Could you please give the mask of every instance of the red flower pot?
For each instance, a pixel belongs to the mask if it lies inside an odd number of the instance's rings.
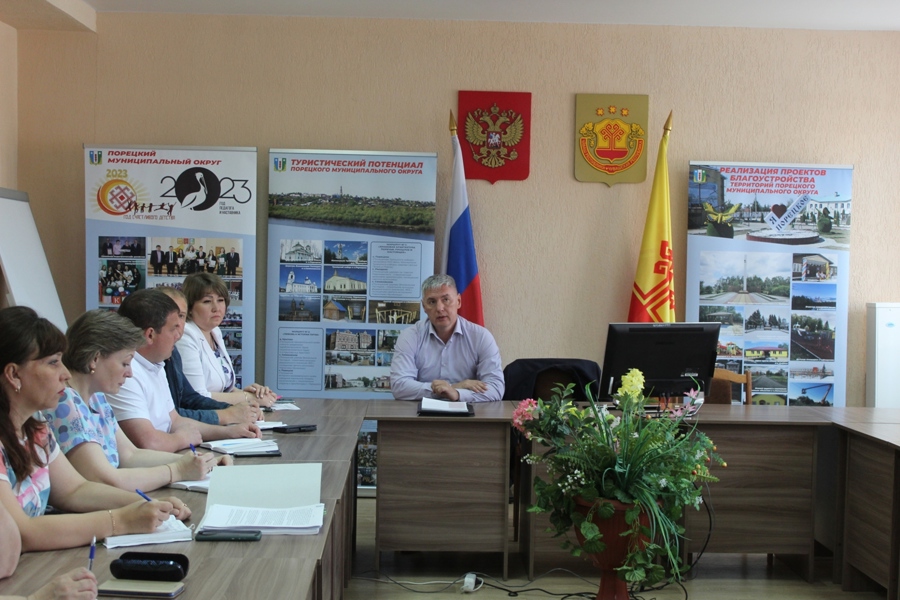
[[[599,529],[606,547],[603,552],[586,554],[601,572],[601,578],[596,600],[629,600],[627,583],[619,578],[615,569],[622,566],[630,549],[637,544],[643,545],[648,542],[647,536],[621,536],[620,534],[630,529],[625,519],[626,510],[633,506],[614,500],[606,499],[602,501],[612,503],[615,513],[608,519],[600,518],[595,510],[591,520]],[[575,497],[578,512],[586,517],[594,503]],[[649,519],[645,512],[639,518],[642,526],[649,527]],[[575,532],[580,545],[585,540],[576,526]]]

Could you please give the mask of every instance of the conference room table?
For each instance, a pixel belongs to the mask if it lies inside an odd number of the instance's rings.
[[[236,458],[235,465],[270,464],[274,461],[322,463],[321,498],[326,510],[322,528],[317,535],[264,535],[259,542],[183,542],[108,549],[98,543],[93,569],[99,583],[111,579],[109,564],[127,551],[170,552],[184,554],[191,562],[181,597],[186,600],[203,599],[245,600],[249,598],[297,598],[301,600],[339,600],[350,575],[355,529],[355,453],[357,436],[365,410],[365,403],[300,400],[300,410],[268,412],[265,419],[293,423],[316,423],[316,432],[297,434],[264,433],[264,438],[277,440],[282,457]],[[0,581],[0,594],[28,595],[57,575],[88,564],[88,547],[23,554],[14,575]],[[206,510],[206,494],[162,487],[147,494],[153,497],[177,496],[192,508],[192,516],[186,524],[197,525]]]

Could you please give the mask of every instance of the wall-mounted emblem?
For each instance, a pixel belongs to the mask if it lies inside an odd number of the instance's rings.
[[[627,182],[636,183],[646,180],[646,129],[649,112],[649,96],[641,95],[576,94],[575,176],[577,180],[588,182],[603,182],[610,186],[619,183]]]
[[[493,183],[499,180],[526,180],[529,174],[531,114],[531,94],[526,92],[501,92],[459,91],[458,112],[461,123],[459,135],[467,179],[485,179]]]

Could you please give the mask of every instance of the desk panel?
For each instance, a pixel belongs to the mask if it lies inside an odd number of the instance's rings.
[[[504,557],[504,579],[507,575],[509,460],[509,421],[483,422],[476,419],[421,420],[411,415],[408,419],[378,421],[378,482],[376,516],[376,561],[382,551],[416,550],[421,551],[437,551],[502,552]]]

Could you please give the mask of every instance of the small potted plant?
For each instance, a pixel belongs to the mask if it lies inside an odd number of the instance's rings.
[[[536,503],[528,511],[549,514],[552,532],[567,539],[562,544],[575,555],[588,554],[601,569],[601,591],[597,597],[619,598],[626,591],[625,582],[651,585],[666,579],[680,579],[686,568],[682,563],[679,548],[685,530],[680,523],[685,508],[699,509],[702,499],[702,483],[718,481],[709,470],[713,464],[725,466],[712,441],[688,419],[699,408],[694,391],[683,405],[670,407],[651,417],[646,410],[651,401],[643,395],[644,380],[642,372],[634,368],[624,377],[615,397],[619,411],[599,406],[587,388],[588,406],[581,409],[573,403],[573,385],[556,387],[550,401],[527,399],[519,404],[514,414],[513,425],[535,444],[534,451],[523,458],[531,464],[545,463],[548,478],[535,477]],[[625,529],[603,535],[603,528],[617,521]],[[615,546],[620,546],[622,556],[608,557]],[[575,543],[566,535],[575,530]],[[604,586],[611,591],[603,596]]]

